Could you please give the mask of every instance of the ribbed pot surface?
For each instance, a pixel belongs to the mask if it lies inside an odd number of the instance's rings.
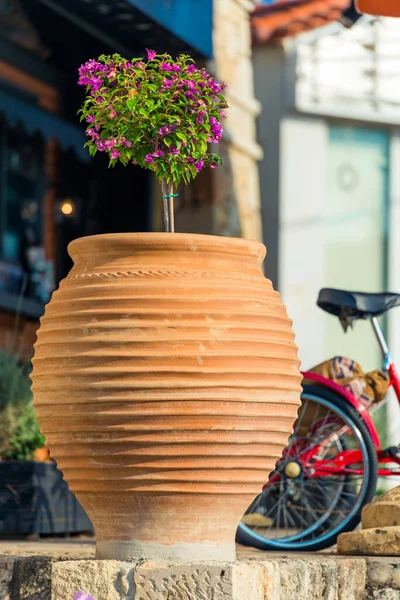
[[[36,342],[32,381],[38,418],[52,455],[97,529],[98,557],[127,559],[140,557],[191,560],[197,558],[232,558],[236,526],[241,516],[267,479],[290,435],[299,404],[300,382],[299,364],[291,323],[277,293],[260,269],[266,250],[260,243],[239,239],[184,234],[152,233],[103,235],[77,239],[69,247],[75,265],[46,308]]]

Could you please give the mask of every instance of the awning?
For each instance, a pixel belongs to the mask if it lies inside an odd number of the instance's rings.
[[[9,123],[13,126],[22,125],[28,134],[40,133],[48,142],[56,137],[62,150],[73,150],[78,159],[84,162],[89,162],[90,158],[89,154],[84,146],[86,139],[84,132],[78,127],[65,121],[62,119],[36,106],[30,104],[0,89],[0,112],[4,113]]]
[[[164,2],[153,0],[128,0],[129,4],[139,9],[146,15],[170,31],[175,35],[202,53],[205,57],[211,57],[213,53],[212,35],[213,25],[213,0],[169,0],[169,2]]]

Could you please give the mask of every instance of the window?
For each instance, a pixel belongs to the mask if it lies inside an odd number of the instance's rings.
[[[23,294],[32,298],[42,299],[35,271],[39,257],[43,255],[42,247],[43,243],[42,222],[42,201],[46,185],[44,173],[44,143],[40,136],[30,136],[20,128],[13,128],[4,120],[0,120],[0,292],[15,294]]]

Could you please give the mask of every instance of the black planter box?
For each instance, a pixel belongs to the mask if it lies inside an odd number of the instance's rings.
[[[20,535],[41,534],[68,534],[88,532],[93,532],[92,524],[84,510],[68,487],[55,463],[40,463],[32,461],[0,461],[0,535],[16,534]]]

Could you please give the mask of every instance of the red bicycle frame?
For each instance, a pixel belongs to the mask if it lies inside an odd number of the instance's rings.
[[[340,452],[332,459],[322,460],[317,459],[318,454],[329,441],[330,436],[322,442],[316,444],[310,448],[308,440],[303,454],[297,442],[285,449],[282,460],[290,462],[291,457],[297,456],[296,460],[301,464],[304,473],[310,478],[319,478],[324,476],[341,475],[363,475],[363,462],[361,450],[344,450]],[[400,476],[400,469],[389,469],[382,466],[390,463],[400,466],[400,451],[396,448],[382,449],[378,433],[367,409],[362,403],[349,392],[329,379],[309,372],[302,372],[304,379],[315,381],[319,386],[323,386],[341,397],[358,411],[368,429],[376,449],[379,466],[378,475],[383,477],[392,476]],[[380,348],[384,361],[383,370],[388,374],[389,382],[389,387],[392,387],[400,404],[400,380],[395,366],[391,358],[390,352],[377,318],[373,317],[370,321]],[[264,488],[279,480],[281,475],[275,470]],[[336,431],[330,435],[338,435]]]

